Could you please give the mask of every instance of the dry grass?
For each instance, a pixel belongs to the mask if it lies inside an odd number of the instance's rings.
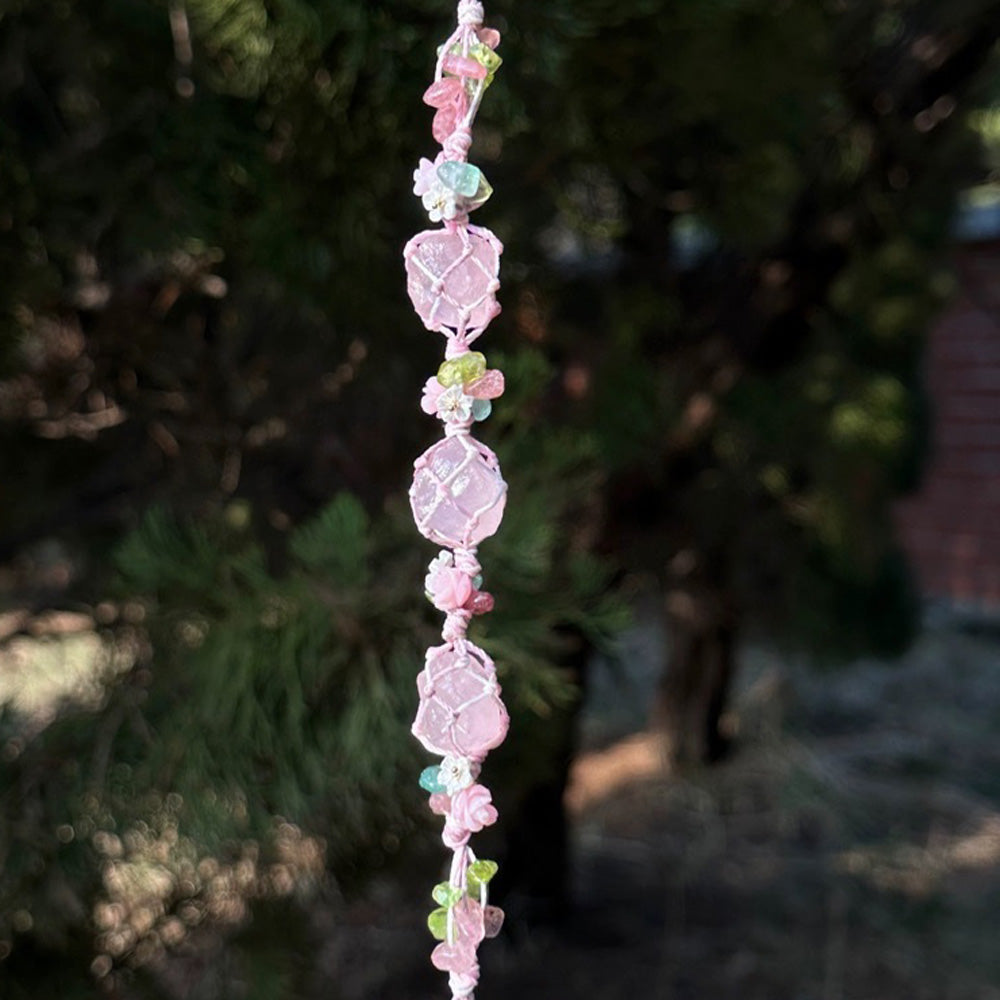
[[[687,774],[664,774],[655,738],[633,733],[592,751],[576,762],[568,802],[574,814],[576,912],[568,927],[531,938],[493,942],[483,950],[484,977],[478,1000],[578,998],[594,1000],[1000,1000],[1000,643],[989,638],[942,632],[930,634],[899,664],[862,663],[823,675],[779,660],[765,650],[748,650],[743,691],[730,723],[740,736],[738,754],[722,767]],[[354,987],[355,962],[341,952],[337,978],[341,1000],[414,1000],[443,993],[405,929],[406,913],[381,911],[378,933],[359,925],[347,936],[366,943],[369,963],[384,943],[400,957],[394,969]],[[626,728],[629,720],[591,720],[591,733]],[[622,679],[635,705],[641,705],[642,676]],[[608,690],[601,690],[596,703],[607,704]]]
[[[484,948],[481,1000],[580,998],[584,1000],[973,1000],[1000,999],[1000,640],[940,630],[927,635],[901,664],[862,663],[823,675],[759,649],[746,650],[742,690],[728,724],[737,737],[739,751],[722,767],[680,774],[664,773],[658,740],[641,731],[642,713],[663,643],[654,633],[633,638],[635,669],[626,677],[596,677],[585,731],[592,747],[575,765],[566,801],[573,819],[575,912],[566,928],[525,935],[522,928]],[[444,995],[442,977],[429,968],[421,904],[387,881],[360,903],[315,910],[314,994],[338,1000],[414,1000]],[[0,701],[12,705],[30,728],[40,727],[65,700],[88,703],[99,696],[101,672],[115,668],[115,658],[88,623],[62,621],[4,643],[0,663]],[[0,628],[24,629],[14,621],[0,621]]]

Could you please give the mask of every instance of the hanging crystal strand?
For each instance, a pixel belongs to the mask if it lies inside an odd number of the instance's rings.
[[[426,596],[445,616],[441,645],[430,648],[417,683],[420,701],[412,731],[427,750],[443,759],[420,774],[420,784],[430,795],[430,809],[444,818],[443,843],[453,852],[449,880],[434,887],[432,896],[438,907],[428,917],[428,927],[439,942],[431,956],[434,966],[448,973],[453,1000],[471,1000],[479,979],[477,949],[483,939],[498,934],[504,913],[488,903],[488,884],[498,869],[494,861],[477,859],[468,843],[472,835],[498,820],[489,789],[478,781],[484,757],[506,738],[509,722],[491,657],[465,637],[471,618],[493,610],[493,596],[484,590],[476,546],[499,528],[508,491],[493,451],[471,436],[472,424],[486,419],[505,386],[502,372],[488,368],[485,356],[469,348],[500,310],[496,297],[502,243],[487,229],[469,224],[469,214],[487,201],[493,190],[480,169],[468,161],[472,126],[481,101],[502,61],[495,53],[500,37],[495,30],[483,27],[483,6],[475,0],[459,0],[456,29],[439,50],[434,79],[423,100],[435,110],[431,132],[442,149],[433,161],[422,158],[414,174],[414,189],[437,228],[419,233],[404,248],[408,293],[425,327],[446,337],[445,360],[424,386],[421,409],[444,422],[444,437],[417,459],[409,498],[418,530],[442,549],[429,565],[425,583]]]

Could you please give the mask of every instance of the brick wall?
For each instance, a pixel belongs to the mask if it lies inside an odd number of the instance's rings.
[[[933,448],[920,491],[898,504],[897,527],[925,596],[971,610],[1000,613],[1000,242],[965,245],[958,254],[959,294],[931,332],[927,355],[927,381],[933,409]]]

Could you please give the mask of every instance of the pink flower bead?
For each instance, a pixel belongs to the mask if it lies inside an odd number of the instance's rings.
[[[413,175],[414,182],[413,193],[418,196],[422,196],[433,188],[437,184],[436,164],[441,157],[439,156],[434,162],[426,158],[420,158],[418,166]]]
[[[431,416],[436,416],[438,412],[438,399],[445,390],[438,380],[436,376],[431,376],[427,381],[424,386],[421,402],[421,409],[427,414]]]
[[[459,791],[452,797],[450,817],[449,821],[471,832],[478,832],[496,822],[498,815],[496,808],[492,804],[492,795],[486,787],[479,784],[474,784]]]
[[[462,608],[469,600],[473,591],[472,582],[464,572],[455,568],[440,568],[431,578],[429,591],[433,603],[438,609],[446,612]]]

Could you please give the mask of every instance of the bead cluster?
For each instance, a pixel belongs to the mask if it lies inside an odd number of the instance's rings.
[[[423,387],[422,411],[443,421],[445,436],[416,460],[409,502],[419,531],[442,549],[430,564],[424,583],[427,599],[445,615],[441,645],[430,648],[417,684],[420,701],[412,731],[427,750],[443,758],[419,776],[433,812],[444,818],[443,842],[453,853],[449,880],[434,887],[432,897],[437,906],[427,924],[438,943],[431,956],[434,966],[448,973],[453,1000],[471,999],[479,979],[477,952],[480,942],[499,933],[504,913],[488,903],[488,885],[498,869],[495,862],[476,858],[469,844],[470,837],[498,820],[491,794],[478,780],[485,755],[504,740],[509,724],[492,658],[465,637],[470,618],[492,611],[494,600],[485,589],[476,553],[479,542],[495,533],[503,516],[507,490],[494,452],[471,436],[472,424],[486,419],[504,390],[503,373],[488,368],[485,356],[469,347],[501,309],[496,300],[501,243],[489,230],[470,224],[467,217],[489,199],[493,189],[479,168],[467,162],[473,119],[502,59],[495,53],[500,34],[482,25],[482,5],[474,0],[459,0],[457,29],[439,50],[434,82],[423,97],[434,112],[432,133],[442,148],[434,160],[422,159],[414,174],[414,191],[437,228],[417,234],[404,249],[408,294],[426,328],[445,335],[445,361]]]

